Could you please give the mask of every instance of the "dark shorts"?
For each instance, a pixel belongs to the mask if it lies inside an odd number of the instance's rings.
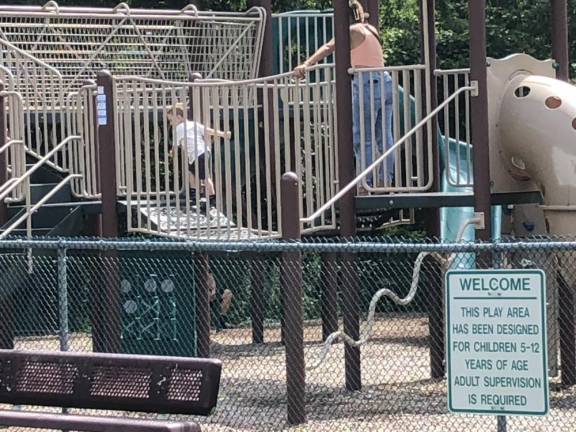
[[[210,155],[206,153],[203,153],[189,165],[189,172],[194,176],[198,176],[200,180],[206,180],[206,165],[210,166]],[[198,171],[195,170],[198,169]],[[196,167],[197,164],[197,169]]]

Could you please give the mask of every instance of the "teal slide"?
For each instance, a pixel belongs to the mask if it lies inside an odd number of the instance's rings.
[[[438,132],[438,143],[440,152],[442,177],[441,191],[446,192],[472,192],[472,187],[456,187],[448,184],[447,178],[456,178],[460,169],[460,178],[468,179],[469,171],[469,164],[466,159],[466,151],[467,143],[461,142],[459,143],[453,139],[446,143],[446,138]],[[461,208],[441,208],[441,238],[442,242],[455,242],[460,228],[466,221],[474,216],[474,209],[470,207],[465,207]],[[492,227],[493,237],[496,241],[501,235],[501,229],[502,211],[500,206],[495,206],[492,212]],[[473,226],[469,226],[465,231],[463,236],[462,241],[474,241],[475,237],[475,231]],[[448,148],[450,152],[449,164],[448,164],[446,152]],[[458,168],[457,159],[460,156],[460,165]],[[460,152],[456,151],[460,145]]]
[[[466,193],[472,193],[472,187],[458,187],[450,185],[447,180],[449,178],[456,178],[469,179],[469,161],[466,160],[468,143],[462,142],[458,143],[455,139],[451,139],[447,144],[446,139],[438,128],[438,143],[442,176],[441,192]],[[461,226],[468,220],[474,216],[474,209],[470,207],[463,207],[459,208],[441,208],[441,241],[447,243],[458,241],[457,236]],[[499,239],[501,234],[501,224],[502,214],[501,207],[493,207],[492,218],[492,230],[494,239]],[[475,230],[473,226],[468,226],[465,231],[461,241],[467,242],[475,240]],[[415,124],[415,100],[413,96],[410,96],[412,123]],[[399,92],[400,112],[403,112],[403,107],[404,95],[403,88],[399,86]],[[405,133],[406,129],[401,118],[400,126],[401,134]],[[447,158],[446,152],[450,150],[450,158]],[[460,164],[457,163],[457,158],[460,158]],[[460,151],[457,150],[460,145]]]

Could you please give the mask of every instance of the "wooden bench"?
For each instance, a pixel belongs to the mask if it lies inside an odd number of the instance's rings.
[[[222,366],[220,360],[189,358],[90,353],[32,352],[0,350],[0,403],[23,405],[104,410],[115,410],[208,416],[216,405]],[[0,425],[49,429],[74,430],[99,432],[104,431],[147,432],[176,431],[187,432],[200,431],[200,426],[193,422],[154,421],[122,417],[92,416],[15,411],[0,411]]]

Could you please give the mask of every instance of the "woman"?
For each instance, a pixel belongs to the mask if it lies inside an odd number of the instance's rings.
[[[353,138],[354,150],[357,162],[362,170],[369,166],[374,161],[373,154],[374,143],[380,155],[393,145],[392,124],[392,79],[387,72],[382,73],[381,70],[374,72],[355,72],[353,79]],[[382,45],[376,28],[366,22],[367,15],[358,0],[350,0],[350,6],[355,22],[350,27],[351,57],[351,64],[353,68],[376,68],[380,69],[384,67],[384,59]],[[294,77],[301,78],[305,76],[307,68],[317,63],[334,52],[335,43],[333,38],[318,50],[308,59],[293,70]],[[378,169],[380,182],[390,186],[394,175],[394,156],[390,155],[385,161],[385,169]],[[364,163],[362,163],[361,140],[361,113],[364,121],[364,144],[365,152]],[[384,115],[384,122],[386,142],[386,148],[383,147],[382,115]],[[372,174],[369,174],[366,179],[368,185],[373,186]],[[382,85],[384,85],[384,106],[382,106]],[[359,109],[361,99],[364,106],[363,112]],[[374,124],[374,138],[372,132],[372,124]]]

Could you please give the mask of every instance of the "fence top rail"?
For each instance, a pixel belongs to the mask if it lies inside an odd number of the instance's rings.
[[[576,239],[552,239],[532,238],[490,243],[444,243],[407,241],[388,239],[380,239],[372,241],[349,239],[340,239],[336,241],[273,241],[269,240],[255,241],[175,241],[143,239],[139,240],[127,239],[94,239],[90,238],[74,239],[55,238],[29,239],[15,238],[0,241],[0,249],[44,249],[51,250],[62,249],[71,250],[128,251],[179,251],[183,252],[264,253],[300,252],[335,253],[418,253],[422,252],[451,254],[456,253],[505,252],[533,250],[555,252],[576,252]]]

